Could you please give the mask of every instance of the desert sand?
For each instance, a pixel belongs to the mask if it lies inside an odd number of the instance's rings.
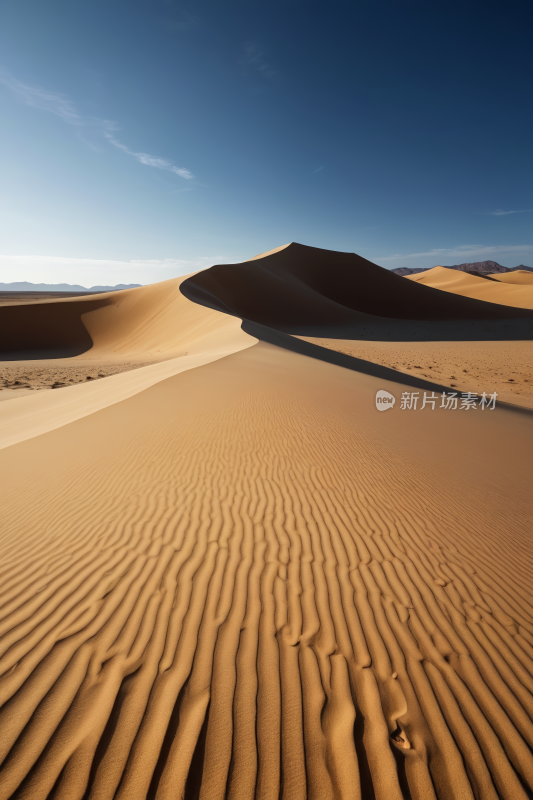
[[[491,275],[488,279],[441,267],[436,267],[425,272],[404,277],[407,280],[414,281],[419,284],[452,293],[493,303],[522,308],[533,308],[533,274],[521,270],[514,273]]]
[[[300,337],[305,340],[326,348],[393,369],[419,378],[437,382],[460,392],[489,393],[497,392],[499,400],[524,407],[533,408],[533,341],[424,341],[392,342],[331,339],[316,337]]]
[[[526,270],[518,270],[508,273],[497,273],[489,276],[506,284],[512,284],[528,286],[533,286],[533,273]]]
[[[358,257],[292,244],[245,263],[217,266],[183,280],[123,291],[122,296],[75,299],[12,308],[4,321],[6,365],[21,367],[25,354],[49,364],[124,363],[147,365],[54,391],[42,390],[0,404],[0,467],[2,496],[0,650],[0,798],[243,799],[526,799],[533,789],[533,615],[530,476],[533,416],[529,410],[499,403],[494,411],[400,410],[401,393],[449,389],[446,375],[411,375],[373,357],[370,347],[395,348],[426,345],[486,348],[478,379],[496,341],[513,357],[513,340],[526,346],[533,333],[533,311],[467,298],[408,282]],[[394,393],[398,402],[383,414],[373,402],[378,388]]]

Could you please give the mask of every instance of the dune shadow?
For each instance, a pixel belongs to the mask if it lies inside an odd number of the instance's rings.
[[[486,302],[434,289],[400,277],[354,254],[322,250],[293,243],[284,249],[256,261],[214,266],[185,280],[179,290],[192,302],[289,334],[304,336],[377,341],[453,341],[529,340],[533,338],[533,310]]]
[[[291,351],[306,356],[354,371],[384,380],[399,383],[403,385],[422,390],[440,392],[453,390],[446,386],[419,378],[369,361],[332,350],[300,339],[288,334],[245,320],[242,324],[242,329],[250,335],[263,341]]]
[[[251,336],[268,343],[291,351],[306,356],[353,371],[420,390],[439,393],[458,391],[452,387],[430,381],[369,361],[332,350],[300,339],[288,334],[245,320],[242,324],[242,329]],[[497,404],[500,408],[533,417],[533,409],[498,400]]]
[[[13,361],[69,358],[83,354],[92,348],[93,341],[83,322],[82,315],[110,304],[110,299],[95,299],[70,302],[53,302],[38,304],[0,306],[0,361]]]

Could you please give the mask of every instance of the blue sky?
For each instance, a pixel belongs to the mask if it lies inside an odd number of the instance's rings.
[[[1,206],[0,281],[68,282],[85,284],[158,281],[215,263],[242,260],[290,241],[360,254],[385,267],[446,265],[489,258],[507,266],[533,265],[532,116],[531,8],[527,2],[308,2],[129,0],[0,0],[0,202]]]

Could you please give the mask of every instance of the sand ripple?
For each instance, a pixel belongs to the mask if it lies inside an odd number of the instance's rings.
[[[261,344],[228,358],[168,380],[114,406],[0,453],[3,470],[0,653],[0,798],[232,799],[437,798],[525,799],[533,786],[533,600],[531,588],[530,506],[511,480],[500,484],[500,496],[481,476],[490,454],[483,419],[455,431],[454,452],[447,452],[452,422],[425,415],[395,427],[370,408],[375,379]],[[510,448],[532,430],[529,421],[518,428],[510,411],[496,417]],[[517,462],[517,481],[526,461]]]

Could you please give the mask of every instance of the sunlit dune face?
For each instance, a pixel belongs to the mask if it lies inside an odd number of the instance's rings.
[[[517,273],[506,273],[487,276],[491,280],[457,270],[445,268],[438,266],[424,272],[413,275],[406,276],[407,280],[442,291],[491,303],[516,308],[533,309],[533,273],[524,272],[523,276]]]

